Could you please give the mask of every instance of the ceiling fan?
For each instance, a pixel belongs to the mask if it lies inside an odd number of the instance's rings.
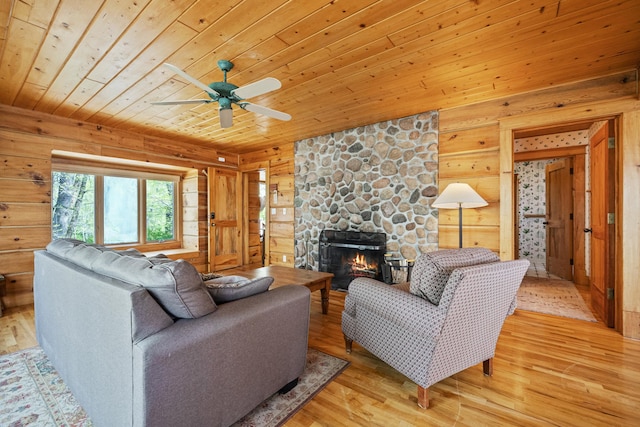
[[[211,99],[201,99],[151,102],[155,105],[199,104],[204,103],[219,102],[220,124],[222,128],[232,127],[233,122],[232,104],[236,104],[242,109],[288,122],[292,118],[289,114],[245,101],[245,99],[261,95],[280,88],[282,83],[276,78],[268,77],[253,83],[240,87],[227,82],[227,72],[233,68],[233,63],[228,60],[219,60],[217,64],[224,74],[224,81],[211,83],[206,85],[179,68],[169,63],[163,65],[206,92]]]

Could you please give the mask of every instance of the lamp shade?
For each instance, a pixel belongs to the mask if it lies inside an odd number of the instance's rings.
[[[448,209],[469,208],[475,208],[489,205],[481,196],[466,183],[453,183],[448,185],[445,189],[437,198],[433,203],[432,206],[436,208]]]

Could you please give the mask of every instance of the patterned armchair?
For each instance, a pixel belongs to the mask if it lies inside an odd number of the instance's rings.
[[[499,334],[505,319],[515,308],[515,296],[530,262],[523,260],[501,262],[493,252],[483,248],[467,248],[452,250],[442,250],[424,254],[417,258],[411,276],[411,282],[391,286],[373,279],[357,278],[350,283],[341,320],[347,352],[350,353],[354,341],[413,381],[418,385],[418,405],[425,409],[429,406],[428,387],[456,373],[482,362],[484,375],[492,375],[492,362]]]

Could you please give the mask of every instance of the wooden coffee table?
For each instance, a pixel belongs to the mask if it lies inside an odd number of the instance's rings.
[[[238,267],[217,272],[226,276],[231,275],[237,275],[251,279],[270,276],[274,278],[274,281],[270,288],[274,288],[286,285],[305,285],[311,292],[320,290],[321,294],[322,308],[322,313],[327,315],[329,304],[329,296],[331,288],[331,282],[334,275],[330,273],[274,265],[257,268]]]

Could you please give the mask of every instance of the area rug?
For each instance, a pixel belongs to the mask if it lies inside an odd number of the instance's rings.
[[[518,309],[589,321],[593,322],[597,321],[581,296],[579,292],[573,283],[565,280],[544,279],[533,277],[525,276],[517,295]]]
[[[27,426],[34,427],[67,426],[72,427],[91,426],[91,421],[61,379],[40,347],[36,347],[0,357],[0,427],[16,427]],[[348,366],[349,362],[313,349],[309,349],[305,371],[296,387],[286,394],[275,394],[234,425],[236,426],[280,426],[319,392]]]

